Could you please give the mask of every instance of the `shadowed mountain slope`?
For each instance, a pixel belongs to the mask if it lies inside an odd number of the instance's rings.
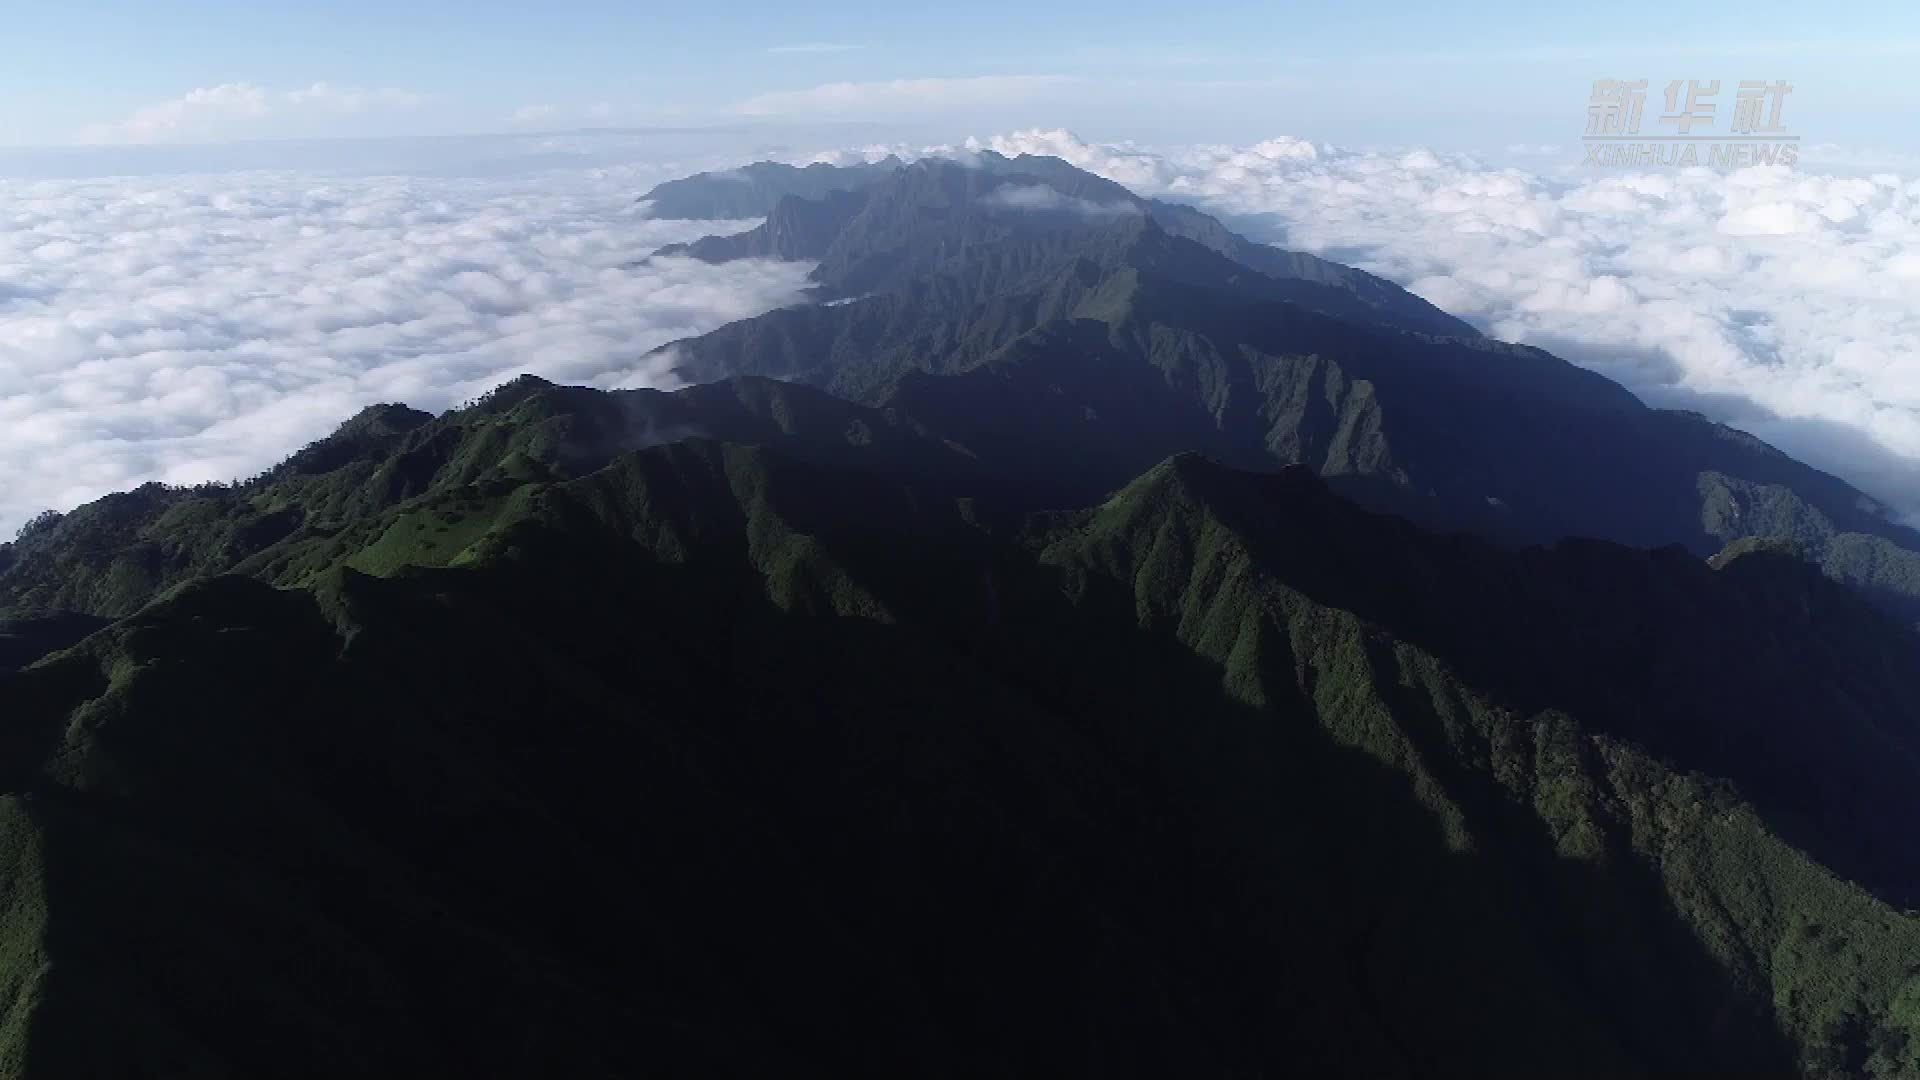
[[[715,262],[753,256],[820,262],[813,275],[831,299],[864,295],[1002,235],[1024,219],[1095,220],[1138,216],[1275,280],[1270,288],[1292,302],[1351,321],[1437,335],[1479,337],[1477,330],[1388,281],[1314,256],[1248,241],[1195,207],[1137,197],[1123,187],[1054,158],[1023,155],[1012,159],[985,151],[961,165],[935,158],[890,169],[867,167],[847,177],[845,188],[785,197],[764,210],[768,221],[747,232],[663,248],[657,254],[690,256]],[[729,181],[701,181],[720,201]]]
[[[1920,1061],[1920,636],[1873,605],[1914,618],[1913,538],[1849,486],[1697,415],[1649,410],[1619,386],[1534,349],[1379,324],[1353,281],[1276,276],[1206,226],[1046,158],[881,169],[862,186],[776,203],[739,254],[811,249],[834,302],[781,310],[672,346],[686,389],[603,392],[523,377],[440,417],[382,404],[243,484],[144,487],[33,522],[0,558],[0,1076],[681,1073],[1914,1076]],[[835,174],[771,170],[760,181],[786,196]]]
[[[1044,175],[1059,199],[1009,203],[1004,192],[1029,189],[1002,171],[923,162],[859,192],[867,201],[828,247],[800,253],[821,260],[815,275],[851,300],[776,310],[667,347],[681,377],[696,382],[748,373],[805,382],[871,405],[896,409],[1020,479],[1039,504],[1069,505],[1097,498],[1158,458],[1195,449],[1248,469],[1307,463],[1359,500],[1441,529],[1466,529],[1520,543],[1587,535],[1646,547],[1679,542],[1702,556],[1747,536],[1795,537],[1812,559],[1910,622],[1920,620],[1920,538],[1863,493],[1748,436],[1694,414],[1648,409],[1620,386],[1538,350],[1472,338],[1406,333],[1298,295],[1297,286],[1220,252],[1242,242],[1220,227],[1209,245],[1179,233],[1112,184],[1047,158],[1011,162]]]
[[[923,433],[901,415],[857,406],[798,385],[748,377],[668,394],[648,389],[607,393],[524,377],[497,389],[472,406],[436,418],[395,406],[375,406],[273,469],[238,487],[167,488],[156,484],[98,500],[50,522],[16,544],[0,546],[0,615],[39,616],[66,611],[114,617],[132,613],[175,584],[313,550],[325,550],[393,508],[459,491],[507,492],[529,481],[571,478],[592,471],[620,453],[694,436],[779,447],[806,459],[830,463],[859,460],[879,469],[957,479],[978,470],[969,454]]]
[[[61,1076],[163,1062],[176,1071],[324,1074],[364,1068],[756,1071],[799,1064],[854,1071],[1213,1071],[1899,1074],[1916,1066],[1911,999],[1920,928],[1872,893],[1906,895],[1920,862],[1898,823],[1915,818],[1915,640],[1800,563],[1756,551],[1715,570],[1682,555],[1585,544],[1513,553],[1358,511],[1302,470],[1252,476],[1187,455],[1155,467],[1094,510],[1025,518],[922,492],[901,475],[695,439],[621,454],[573,480],[464,486],[426,504],[465,543],[378,552],[420,524],[422,503],[392,507],[325,560],[279,570],[287,590],[238,576],[195,582],[28,670],[0,678],[6,756],[0,849],[16,883],[4,942],[17,983],[2,1059]],[[92,1034],[100,1014],[122,1018],[113,1041]],[[1733,657],[1765,677],[1728,684]],[[1819,779],[1790,784],[1780,761]]]

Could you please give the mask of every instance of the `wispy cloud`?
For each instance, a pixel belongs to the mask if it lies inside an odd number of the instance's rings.
[[[79,142],[93,144],[124,142],[159,142],[200,136],[215,124],[232,120],[265,116],[272,109],[269,92],[258,86],[248,83],[230,83],[191,90],[178,98],[141,107],[119,122],[91,125],[78,135]]]
[[[284,96],[287,103],[295,107],[313,106],[351,114],[377,109],[411,109],[421,106],[429,100],[426,95],[396,88],[364,88],[348,86],[338,86],[325,82],[316,82],[307,87],[288,92]]]
[[[237,82],[193,89],[179,97],[138,108],[122,120],[91,125],[76,134],[76,142],[93,145],[210,141],[261,133],[268,118],[306,113],[357,114],[373,111],[414,109],[428,101],[426,95],[395,88],[365,88],[317,82],[291,90],[272,90],[250,82]]]
[[[530,127],[553,121],[561,111],[554,105],[542,103],[533,103],[518,107],[505,117],[505,122],[511,127]]]
[[[1107,217],[1137,215],[1144,212],[1134,203],[1125,201],[1102,203],[1063,194],[1053,188],[1042,185],[1008,184],[995,189],[980,201],[985,204],[1018,211],[1067,213],[1087,217]]]
[[[985,106],[1027,103],[1079,84],[1081,80],[1061,75],[1009,75],[830,83],[802,89],[762,93],[735,104],[732,111],[742,115],[763,116],[856,114],[860,115],[928,111],[944,111]]]
[[[804,42],[769,46],[764,51],[771,54],[822,54],[841,53],[859,50],[865,46],[859,44],[835,42]]]
[[[615,125],[640,125],[670,123],[686,123],[714,116],[691,106],[652,103],[634,104],[599,101],[581,105],[560,105],[545,103],[531,103],[515,109],[502,119],[509,128],[529,132],[551,131],[579,126],[600,127]]]
[[[1576,40],[1512,44],[1465,49],[1413,49],[1382,51],[1343,51],[1324,54],[1281,54],[1270,57],[1269,62],[1291,65],[1306,64],[1343,67],[1412,64],[1444,66],[1481,66],[1491,63],[1545,64],[1602,63],[1610,66],[1629,54],[1638,61],[1661,59],[1697,60],[1704,52],[1699,43],[1681,34],[1662,41],[1629,40],[1601,37],[1582,37]],[[1795,59],[1819,55],[1847,56],[1856,59],[1920,56],[1920,38],[1883,35],[1876,37],[1781,38],[1715,41],[1709,53],[1720,59]]]

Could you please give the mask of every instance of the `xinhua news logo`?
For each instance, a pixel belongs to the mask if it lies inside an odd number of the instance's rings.
[[[1794,88],[1788,82],[1740,81],[1733,97],[1731,116],[1723,134],[1715,129],[1721,81],[1674,80],[1665,84],[1663,110],[1652,133],[1641,133],[1649,81],[1604,79],[1593,82],[1584,138],[1585,165],[1605,167],[1795,165],[1797,158],[1799,135],[1789,134],[1782,120],[1784,102]]]

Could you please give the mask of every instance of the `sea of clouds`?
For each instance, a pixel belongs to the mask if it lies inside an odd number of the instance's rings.
[[[151,480],[182,484],[249,476],[326,433],[367,403],[391,400],[440,411],[525,371],[559,381],[607,386],[658,385],[665,376],[638,359],[655,346],[799,299],[808,266],[755,260],[717,268],[687,259],[645,260],[659,246],[755,224],[649,220],[633,202],[654,179],[643,170],[593,168],[482,178],[327,175],[265,172],[0,182],[0,477],[0,537],[41,509],[58,509]]]
[[[879,146],[845,151],[739,145],[697,160],[640,138],[590,135],[468,146],[459,167],[446,166],[438,143],[390,170],[327,171],[320,144],[271,149],[297,165],[270,171],[245,147],[220,172],[185,172],[188,150],[174,150],[146,175],[91,176],[87,158],[64,159],[33,177],[0,180],[0,538],[30,516],[151,480],[186,483],[242,477],[268,466],[375,400],[442,410],[521,372],[604,387],[659,384],[640,359],[653,346],[802,298],[808,266],[756,261],[718,266],[645,256],[659,246],[754,224],[652,221],[634,197],[661,179],[766,156],[801,162],[992,150],[1056,155],[1147,194],[1195,201],[1256,238],[1325,255],[1388,276],[1499,337],[1537,344],[1618,379],[1655,405],[1699,409],[1848,479],[1908,514],[1920,513],[1920,178],[1803,163],[1800,169],[1585,171],[1529,148],[1533,170],[1422,150],[1358,150],[1281,137],[1247,146],[1150,147],[1089,143],[1063,131],[1027,131],[950,146]]]

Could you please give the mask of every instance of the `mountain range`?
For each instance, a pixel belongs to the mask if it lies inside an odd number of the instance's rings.
[[[137,488],[37,522],[0,552],[0,906],[0,1072],[236,1074],[769,1072],[1912,1075],[1920,1062],[1920,733],[1920,541],[1856,489],[1701,416],[1649,409],[1620,387],[1538,350],[1491,341],[1382,279],[1243,241],[1195,208],[1143,199],[1054,159],[989,156],[847,169],[762,166],[676,181],[644,196],[653,211],[766,223],[649,258],[811,260],[816,297],[661,350],[684,389],[604,392],[523,377],[442,416],[381,404],[244,484]]]
[[[824,303],[778,310],[663,349],[690,382],[748,373],[803,381],[865,404],[898,408],[1026,477],[1039,438],[1050,456],[1082,461],[1080,481],[1044,495],[1057,503],[1089,500],[1165,456],[1191,449],[1252,470],[1304,462],[1352,497],[1440,529],[1469,529],[1523,544],[1581,535],[1648,547],[1677,542],[1704,556],[1743,537],[1780,537],[1905,620],[1920,622],[1920,534],[1895,522],[1877,500],[1746,435],[1696,414],[1648,408],[1620,386],[1536,349],[1493,342],[1377,277],[1342,278],[1315,269],[1326,264],[1242,240],[1194,208],[1143,200],[1054,159],[985,155],[972,167],[930,160],[897,170],[893,180],[820,200],[786,199],[757,230],[693,244],[683,253],[712,260],[754,255],[815,259]],[[1023,206],[1005,194],[1038,189],[1072,200]],[[781,229],[811,214],[832,217],[833,227]],[[979,432],[980,422],[1002,423],[1008,431]],[[1089,213],[1085,206],[1138,210]]]

